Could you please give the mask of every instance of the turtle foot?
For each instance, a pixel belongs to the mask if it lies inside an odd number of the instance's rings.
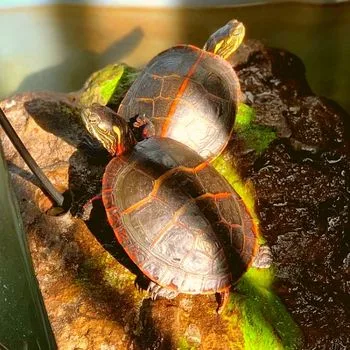
[[[134,121],[132,125],[134,129],[135,128],[140,129],[141,133],[141,138],[144,139],[151,137],[155,135],[155,129],[153,123],[148,119],[144,113],[142,116],[136,116],[136,120]]]
[[[172,299],[176,297],[179,293],[177,291],[168,289],[161,286],[151,281],[148,286],[147,291],[150,295],[151,299],[154,300],[158,297],[162,297],[168,299]]]
[[[269,268],[273,262],[271,249],[266,245],[262,245],[261,247],[260,245],[259,251],[252,264],[252,267],[259,268]]]

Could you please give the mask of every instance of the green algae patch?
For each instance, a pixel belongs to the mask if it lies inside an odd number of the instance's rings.
[[[111,64],[92,74],[85,83],[80,96],[80,103],[86,106],[95,103],[102,105],[119,105],[126,92],[136,78],[137,74],[137,70],[124,64]]]
[[[251,124],[255,119],[255,112],[253,108],[241,102],[238,106],[238,110],[236,116],[234,128],[237,129],[241,129],[249,127]]]
[[[238,107],[234,128],[237,136],[244,140],[245,145],[247,149],[253,149],[259,154],[263,152],[276,137],[275,131],[268,127],[260,125],[254,123],[256,117],[254,109],[243,103],[240,103]]]
[[[250,268],[242,278],[237,286],[237,293],[232,296],[230,302],[235,304],[240,311],[241,315],[241,329],[244,337],[245,349],[249,350],[280,349],[292,350],[300,348],[302,343],[302,337],[299,329],[281,301],[271,290],[273,279],[273,269],[262,269]]]
[[[299,329],[281,301],[271,290],[274,279],[273,269],[262,269],[250,268],[239,282],[235,289],[235,293],[231,293],[227,309],[223,316],[229,323],[232,323],[232,328],[239,326],[243,335],[244,343],[242,349],[247,350],[296,350],[301,348],[302,342],[302,336]],[[233,348],[238,348],[235,342]]]

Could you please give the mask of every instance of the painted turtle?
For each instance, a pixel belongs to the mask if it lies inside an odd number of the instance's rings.
[[[102,180],[102,199],[110,225],[113,229],[117,239],[125,251],[143,273],[150,281],[148,289],[154,298],[158,295],[168,298],[173,298],[179,293],[199,294],[210,293],[219,293],[219,313],[225,304],[232,284],[238,280],[255,259],[259,267],[268,267],[271,262],[271,255],[266,246],[258,252],[258,244],[253,222],[242,200],[224,178],[205,160],[190,148],[173,139],[152,137],[135,144],[125,121],[108,108],[96,105],[84,109],[82,114],[83,120],[88,129],[105,147],[114,156],[107,166]]]
[[[176,140],[188,146],[206,159],[216,157],[224,148],[229,140],[235,120],[240,92],[240,85],[236,74],[231,65],[225,60],[241,45],[245,32],[244,25],[236,20],[231,20],[224,26],[211,35],[202,49],[189,45],[181,45],[173,47],[159,54],[151,60],[129,89],[118,109],[118,114],[132,124],[136,128],[143,127],[141,138],[153,136],[168,137]]]

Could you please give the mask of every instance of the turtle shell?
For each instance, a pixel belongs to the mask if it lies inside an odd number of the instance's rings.
[[[206,159],[215,157],[223,150],[230,138],[235,119],[240,91],[239,81],[231,65],[225,60],[219,56],[190,45],[180,45],[169,49],[161,53],[152,59],[135,81],[127,93],[119,107],[118,114],[129,121],[138,116],[144,116],[153,123],[155,136],[172,138],[190,147]]]
[[[130,257],[144,274],[160,286],[180,292],[194,294],[219,292],[229,287],[231,283],[237,281],[251,263],[257,248],[257,241],[252,220],[241,199],[228,183],[211,165],[192,150],[179,142],[168,138],[149,138],[137,144],[129,154],[113,158],[108,165],[104,174],[102,196],[108,219],[119,242]]]

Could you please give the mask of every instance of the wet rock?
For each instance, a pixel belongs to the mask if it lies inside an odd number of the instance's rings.
[[[1,103],[12,124],[31,153],[60,191],[69,191],[72,198],[71,212],[57,217],[44,215],[52,205],[38,188],[36,181],[1,130],[0,135],[23,217],[36,272],[59,348],[64,349],[170,349],[184,348],[213,349],[243,348],[244,339],[239,322],[239,310],[231,308],[223,318],[215,314],[215,296],[180,296],[173,300],[150,300],[145,293],[138,293],[133,285],[135,268],[118,246],[105,220],[90,220],[88,226],[71,214],[79,215],[85,202],[100,189],[102,173],[109,157],[103,153],[92,156],[88,146],[92,141],[82,126],[79,116],[79,94],[29,93],[14,96]],[[235,134],[223,156],[228,162],[236,167],[243,179],[253,186],[256,199],[256,209],[264,236],[273,251],[277,278],[275,289],[301,328],[305,339],[303,349],[339,349],[350,347],[349,310],[346,303],[349,292],[349,242],[347,236],[349,211],[349,162],[347,125],[348,115],[333,102],[313,95],[306,81],[304,65],[297,57],[285,51],[267,48],[258,42],[246,42],[232,61],[239,76],[246,104],[256,111],[256,124],[273,128],[278,136],[263,152],[245,148],[244,142]],[[95,213],[102,209],[96,204],[92,209]]]
[[[286,51],[266,48],[260,48],[256,51],[251,51],[242,64],[235,63],[242,87],[248,97],[246,103],[255,109],[258,123],[274,127],[279,136],[261,155],[251,152],[248,156],[242,152],[239,146],[232,141],[224,156],[231,161],[241,164],[241,175],[253,184],[256,195],[257,212],[260,218],[262,232],[273,250],[278,280],[276,288],[303,331],[305,339],[304,349],[346,348],[350,346],[349,310],[346,306],[349,289],[348,283],[350,271],[346,264],[349,250],[349,167],[349,116],[333,102],[313,95],[306,81],[304,68],[300,60]]]

